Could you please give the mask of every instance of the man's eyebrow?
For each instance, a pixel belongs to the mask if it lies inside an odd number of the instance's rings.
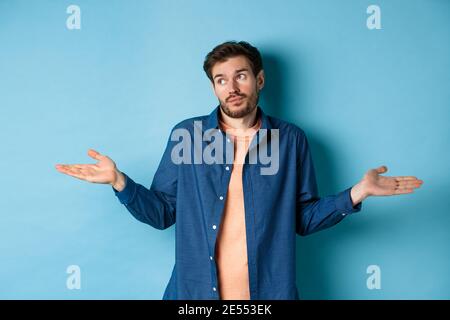
[[[247,71],[248,73],[249,69],[247,68],[242,68],[237,70],[236,69],[235,73],[239,73],[245,71]],[[224,75],[222,74],[218,74],[214,76],[213,79],[215,79],[217,77],[221,77]]]
[[[239,73],[245,71],[249,71],[248,68],[242,68],[238,70],[234,73]]]

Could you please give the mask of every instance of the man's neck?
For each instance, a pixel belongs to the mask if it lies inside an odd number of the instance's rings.
[[[221,108],[220,109],[221,120],[227,125],[235,129],[247,129],[254,126],[256,124],[257,120],[257,109],[259,108],[256,108],[249,114],[241,118],[233,118],[225,114]]]

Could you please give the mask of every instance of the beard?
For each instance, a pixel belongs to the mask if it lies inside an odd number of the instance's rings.
[[[259,91],[249,96],[242,94],[237,94],[234,96],[239,96],[243,98],[247,98],[246,101],[237,107],[230,107],[228,102],[219,100],[221,109],[228,116],[232,118],[242,118],[254,111],[257,106],[259,99]]]

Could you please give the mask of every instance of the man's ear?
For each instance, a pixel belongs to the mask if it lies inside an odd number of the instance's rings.
[[[265,82],[265,74],[263,68],[258,74],[256,79],[257,83],[257,87],[259,91],[260,90],[263,89]]]

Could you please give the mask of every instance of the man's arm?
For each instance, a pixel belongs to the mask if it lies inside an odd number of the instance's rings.
[[[174,184],[175,189],[173,191],[169,190],[162,191],[155,188],[154,183],[149,189],[136,182],[124,173],[120,173],[117,184],[118,189],[117,190],[114,184],[112,187],[115,194],[119,200],[136,219],[153,227],[162,230],[167,228],[174,224],[176,220],[176,184]],[[154,181],[156,179],[158,172],[156,173]]]
[[[136,219],[157,229],[163,230],[173,225],[176,221],[176,200],[178,176],[178,166],[174,164],[171,158],[171,154],[175,142],[171,141],[169,136],[166,147],[149,189],[140,184],[135,182],[126,174],[117,170],[116,175],[116,179],[112,185],[113,191],[119,200]]]
[[[337,194],[324,197],[319,197],[313,161],[307,138],[303,131],[297,137],[297,148],[299,152],[297,162],[297,207],[296,232],[300,235],[307,235],[333,226],[350,214],[360,211],[362,204],[361,202],[353,204],[351,194],[352,188],[348,188]]]
[[[301,235],[306,235],[332,226],[339,222],[349,214],[357,212],[361,210],[362,201],[371,196],[385,196],[412,193],[414,189],[420,187],[424,182],[413,176],[407,176],[387,177],[379,175],[386,172],[388,167],[384,166],[367,171],[362,180],[352,187],[345,190],[336,195],[332,195],[321,198],[319,197],[312,157],[306,136],[303,134],[298,141],[298,148],[300,148],[300,157],[297,165],[298,171],[298,178],[299,192],[297,196],[297,233]]]
[[[175,223],[176,199],[178,168],[171,160],[170,157],[172,147],[170,139],[167,144],[166,149],[154,177],[151,187],[148,189],[134,181],[124,173],[119,170],[112,159],[92,149],[88,150],[88,155],[99,161],[95,164],[81,164],[69,165],[57,164],[56,169],[60,172],[82,180],[94,183],[110,184],[115,194],[121,202],[135,218],[158,229],[166,229]]]

